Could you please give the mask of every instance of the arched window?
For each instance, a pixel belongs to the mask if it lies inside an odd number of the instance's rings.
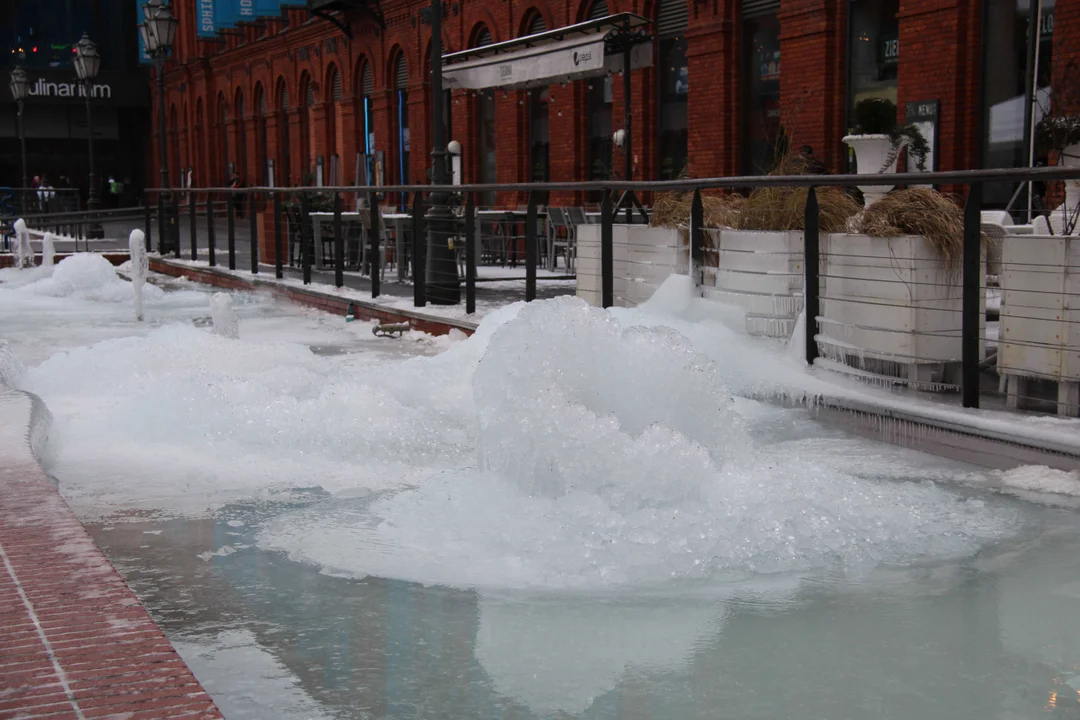
[[[408,68],[404,52],[400,51],[396,54],[394,65],[395,115],[397,130],[398,168],[398,179],[403,184],[408,184],[409,180],[410,141],[409,132],[408,101]],[[406,198],[402,197],[401,202],[405,202]]]
[[[274,182],[279,186],[290,186],[294,183],[291,174],[289,118],[288,120],[289,102],[288,88],[283,77],[278,82],[278,117],[279,153],[277,166],[274,175]]]
[[[477,181],[482,184],[492,184],[496,182],[497,175],[496,154],[496,137],[495,94],[493,89],[479,91],[475,99],[476,136],[474,144],[476,148]],[[474,31],[472,47],[480,47],[493,44],[493,36],[487,27],[481,26]],[[488,207],[495,205],[496,195],[493,191],[481,193],[481,204]]]
[[[237,125],[237,140],[235,172],[246,185],[248,176],[247,159],[247,126],[246,109],[244,101],[244,95],[242,89],[238,89],[236,93],[235,108],[235,114]]]
[[[226,99],[224,93],[219,93],[218,100],[218,106],[219,110],[218,115],[219,156],[220,160],[221,182],[223,186],[229,182],[231,170],[229,156],[228,129],[228,108]]]
[[[678,179],[687,163],[688,139],[688,115],[687,111],[688,73],[686,34],[688,26],[688,0],[660,0],[657,6],[656,28],[658,105],[657,141],[658,155],[658,177],[662,180]]]
[[[360,179],[370,185],[375,181],[374,170],[375,139],[372,118],[372,96],[374,92],[374,74],[370,63],[362,59],[360,63],[360,68],[354,77],[358,78],[359,87],[356,93],[357,99],[357,108],[360,118],[357,128],[362,137],[359,146],[362,150],[363,156],[363,175]]]
[[[587,16],[589,20],[607,17],[610,13],[607,4],[604,0],[596,0],[590,7]]]
[[[527,34],[531,35],[541,33],[547,30],[546,22],[543,17],[539,12],[535,12],[529,23],[527,30]]]
[[[339,102],[342,96],[342,80],[336,66],[331,65],[328,75],[327,87],[329,95],[326,109],[326,150],[329,165],[328,180],[327,184],[334,185],[341,185],[340,168],[340,161],[337,148],[337,116],[339,109]]]
[[[263,184],[270,184],[270,179],[268,169],[268,163],[269,159],[267,129],[267,107],[266,94],[264,88],[261,83],[255,86],[256,118],[256,136],[257,157],[261,159],[262,164],[259,175]]]

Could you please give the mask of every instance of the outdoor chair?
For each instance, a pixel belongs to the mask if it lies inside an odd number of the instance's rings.
[[[576,228],[569,222],[565,208],[550,207],[548,211],[548,269],[554,271],[557,266],[557,255],[561,249],[568,270],[573,269],[572,254],[572,249],[575,243]]]

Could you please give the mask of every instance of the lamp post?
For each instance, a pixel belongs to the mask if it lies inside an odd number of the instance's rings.
[[[426,296],[431,303],[441,305],[455,305],[460,303],[460,285],[454,253],[449,244],[452,236],[454,216],[447,204],[449,197],[447,192],[440,189],[432,192],[429,197],[430,206],[426,215],[428,232],[425,276]],[[441,25],[443,9],[442,0],[432,0],[429,12],[432,37],[431,43],[431,78],[433,158],[432,182],[436,186],[448,185],[443,117],[442,50]]]
[[[97,184],[97,178],[94,165],[92,109],[91,105],[93,85],[93,81],[97,76],[100,67],[101,57],[95,45],[85,33],[77,44],[74,62],[75,68],[78,78],[81,82],[86,104],[88,128],[89,182],[87,209],[93,211],[99,208]],[[104,236],[103,229],[99,223],[92,221],[88,229],[88,237],[99,238]]]
[[[149,53],[154,57],[157,81],[160,169],[160,188],[165,189],[170,187],[170,182],[167,157],[166,134],[167,130],[166,121],[164,70],[165,60],[174,42],[178,21],[171,13],[165,0],[148,0],[143,7],[145,22],[139,26],[144,45]],[[167,251],[166,242],[166,196],[159,192],[158,197],[159,231],[158,250],[163,254]]]
[[[21,209],[24,216],[27,211],[26,196],[28,185],[26,146],[24,123],[24,100],[28,94],[29,84],[27,72],[22,66],[23,55],[20,53],[18,66],[11,72],[10,83],[10,91],[17,104],[17,119],[21,153],[21,169],[22,173],[21,184],[22,189],[21,198]]]

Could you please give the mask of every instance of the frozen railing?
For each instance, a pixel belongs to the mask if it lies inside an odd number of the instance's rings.
[[[225,200],[226,227],[220,243],[226,246],[229,269],[237,268],[237,237],[246,237],[251,272],[258,273],[264,260],[281,278],[290,256],[307,284],[316,268],[314,211],[324,213],[318,221],[321,264],[333,272],[335,285],[343,286],[347,267],[366,272],[372,297],[380,295],[384,264],[392,262],[411,284],[415,304],[464,302],[467,312],[474,311],[478,263],[492,260],[492,248],[502,248],[498,261],[522,264],[525,301],[537,298],[538,271],[551,257],[539,198],[581,198],[592,192],[604,196],[597,224],[575,224],[578,292],[604,307],[639,303],[659,272],[692,273],[705,294],[726,302],[739,295],[748,317],[748,330],[757,334],[785,335],[800,309],[807,319],[803,354],[807,363],[819,363],[882,382],[960,391],[965,407],[980,405],[980,374],[996,367],[996,327],[987,319],[988,293],[980,218],[982,184],[1006,180],[1051,182],[1080,179],[1080,169],[1061,167],[874,175],[811,175],[709,178],[656,182],[615,182],[470,185],[448,187],[418,186],[149,190],[149,194],[167,198],[173,215],[186,208],[193,259],[198,255],[198,225],[207,227],[211,263],[217,263],[218,211]],[[918,238],[880,238],[820,232],[817,188],[868,185],[932,185],[966,193],[962,238],[955,239],[962,252],[948,265],[927,253]],[[808,187],[800,248],[771,251],[724,240],[702,224],[702,190],[742,191],[759,187]],[[641,242],[641,212],[635,202],[667,190],[694,194],[689,227],[671,231],[666,239]],[[405,209],[371,216],[369,226],[349,230],[348,213],[406,194]],[[737,262],[738,253],[775,254],[768,261],[784,265],[755,277]],[[1009,290],[1009,261],[1001,271],[1001,314],[1006,318],[1024,297]],[[477,208],[475,200],[493,194],[528,199],[521,208]],[[159,232],[159,249],[181,254],[181,240],[177,231]],[[1018,348],[1042,347],[1039,342],[1004,328],[999,332]],[[433,191],[450,195],[451,205],[438,214],[428,204]],[[517,216],[514,230],[498,229],[492,213]],[[1073,262],[1062,255],[1060,261],[1046,261],[1066,275]],[[1072,291],[1063,288],[1058,294],[1066,302]],[[616,207],[619,197],[632,202]],[[999,301],[990,293],[990,308]],[[1017,390],[1017,406],[1025,394]]]

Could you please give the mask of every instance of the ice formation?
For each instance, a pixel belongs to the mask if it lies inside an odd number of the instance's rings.
[[[149,268],[145,245],[145,236],[142,230],[136,229],[130,233],[129,240],[131,282],[133,287],[135,316],[137,321],[142,321],[144,317],[144,300],[143,295]]]
[[[42,241],[42,261],[41,265],[43,268],[50,269],[54,266],[55,260],[55,238],[54,234],[50,232],[46,232]]]
[[[210,308],[214,334],[233,339],[239,338],[239,322],[234,310],[231,296],[226,293],[219,292],[213,294],[210,300]]]
[[[113,265],[99,254],[91,253],[78,253],[64,259],[56,265],[51,275],[23,287],[24,291],[37,295],[86,300],[97,302],[130,302],[132,296],[131,285],[119,277]],[[143,295],[145,299],[160,299],[164,292],[159,288],[151,285],[144,288]]]
[[[20,268],[33,266],[33,253],[30,241],[30,236],[25,222],[21,217],[13,223],[14,235],[14,244],[13,251],[14,267]]]

